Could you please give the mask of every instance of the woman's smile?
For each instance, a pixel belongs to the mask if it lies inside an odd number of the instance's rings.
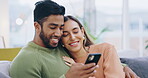
[[[77,41],[69,43],[70,46],[73,47],[77,47],[79,43],[79,41]]]

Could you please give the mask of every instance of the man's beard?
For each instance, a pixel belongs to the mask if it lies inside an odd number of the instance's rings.
[[[44,33],[42,29],[40,34],[41,35],[39,35],[42,41],[46,48],[53,49],[57,47],[53,47],[51,44],[50,46],[50,40],[52,37],[51,35],[50,38],[47,38]]]

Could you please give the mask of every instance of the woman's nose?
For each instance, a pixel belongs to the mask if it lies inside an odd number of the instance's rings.
[[[73,40],[75,39],[75,35],[73,34],[72,33],[70,39]]]

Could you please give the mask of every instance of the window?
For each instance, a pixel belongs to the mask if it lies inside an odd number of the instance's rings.
[[[25,45],[30,41],[33,39],[35,32],[33,22],[34,22],[33,19],[33,11],[35,2],[40,1],[38,0],[12,0],[14,1],[10,0],[9,1],[9,7],[10,29],[10,47],[21,47]],[[83,17],[83,0],[63,0],[65,1],[61,0],[52,0],[60,4],[61,5],[65,6],[66,10],[66,15],[73,15],[78,17],[81,18]]]
[[[33,11],[34,1],[32,0],[33,1],[27,0],[9,0],[9,10],[10,26],[10,47],[20,47],[24,46],[27,42],[32,40],[34,36],[33,37],[35,30],[34,32],[33,21]]]
[[[140,52],[139,54],[141,55],[139,56],[148,55],[148,51],[145,49],[147,42],[146,44],[146,40],[148,40],[148,4],[147,6],[148,1],[146,0],[135,0],[137,1],[133,0],[129,0],[129,5],[130,21],[129,20],[130,24],[130,28],[129,26],[130,34],[129,32],[130,36],[130,40],[129,38],[130,42],[130,48],[134,49]]]
[[[98,35],[99,34],[101,30],[105,28],[109,29],[109,31],[105,32],[104,33],[101,37],[101,40],[104,42],[108,42],[116,46],[119,51],[122,47],[122,32],[121,27],[122,29],[122,0],[96,0],[96,20],[97,18],[96,23],[97,23],[96,27],[97,25],[96,30]]]

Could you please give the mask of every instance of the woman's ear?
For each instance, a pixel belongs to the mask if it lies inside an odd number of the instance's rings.
[[[82,35],[86,35],[84,33],[85,30],[84,27],[81,27],[81,32],[84,34]]]
[[[35,31],[38,33],[40,33],[41,29],[41,27],[39,23],[38,22],[34,22]]]

